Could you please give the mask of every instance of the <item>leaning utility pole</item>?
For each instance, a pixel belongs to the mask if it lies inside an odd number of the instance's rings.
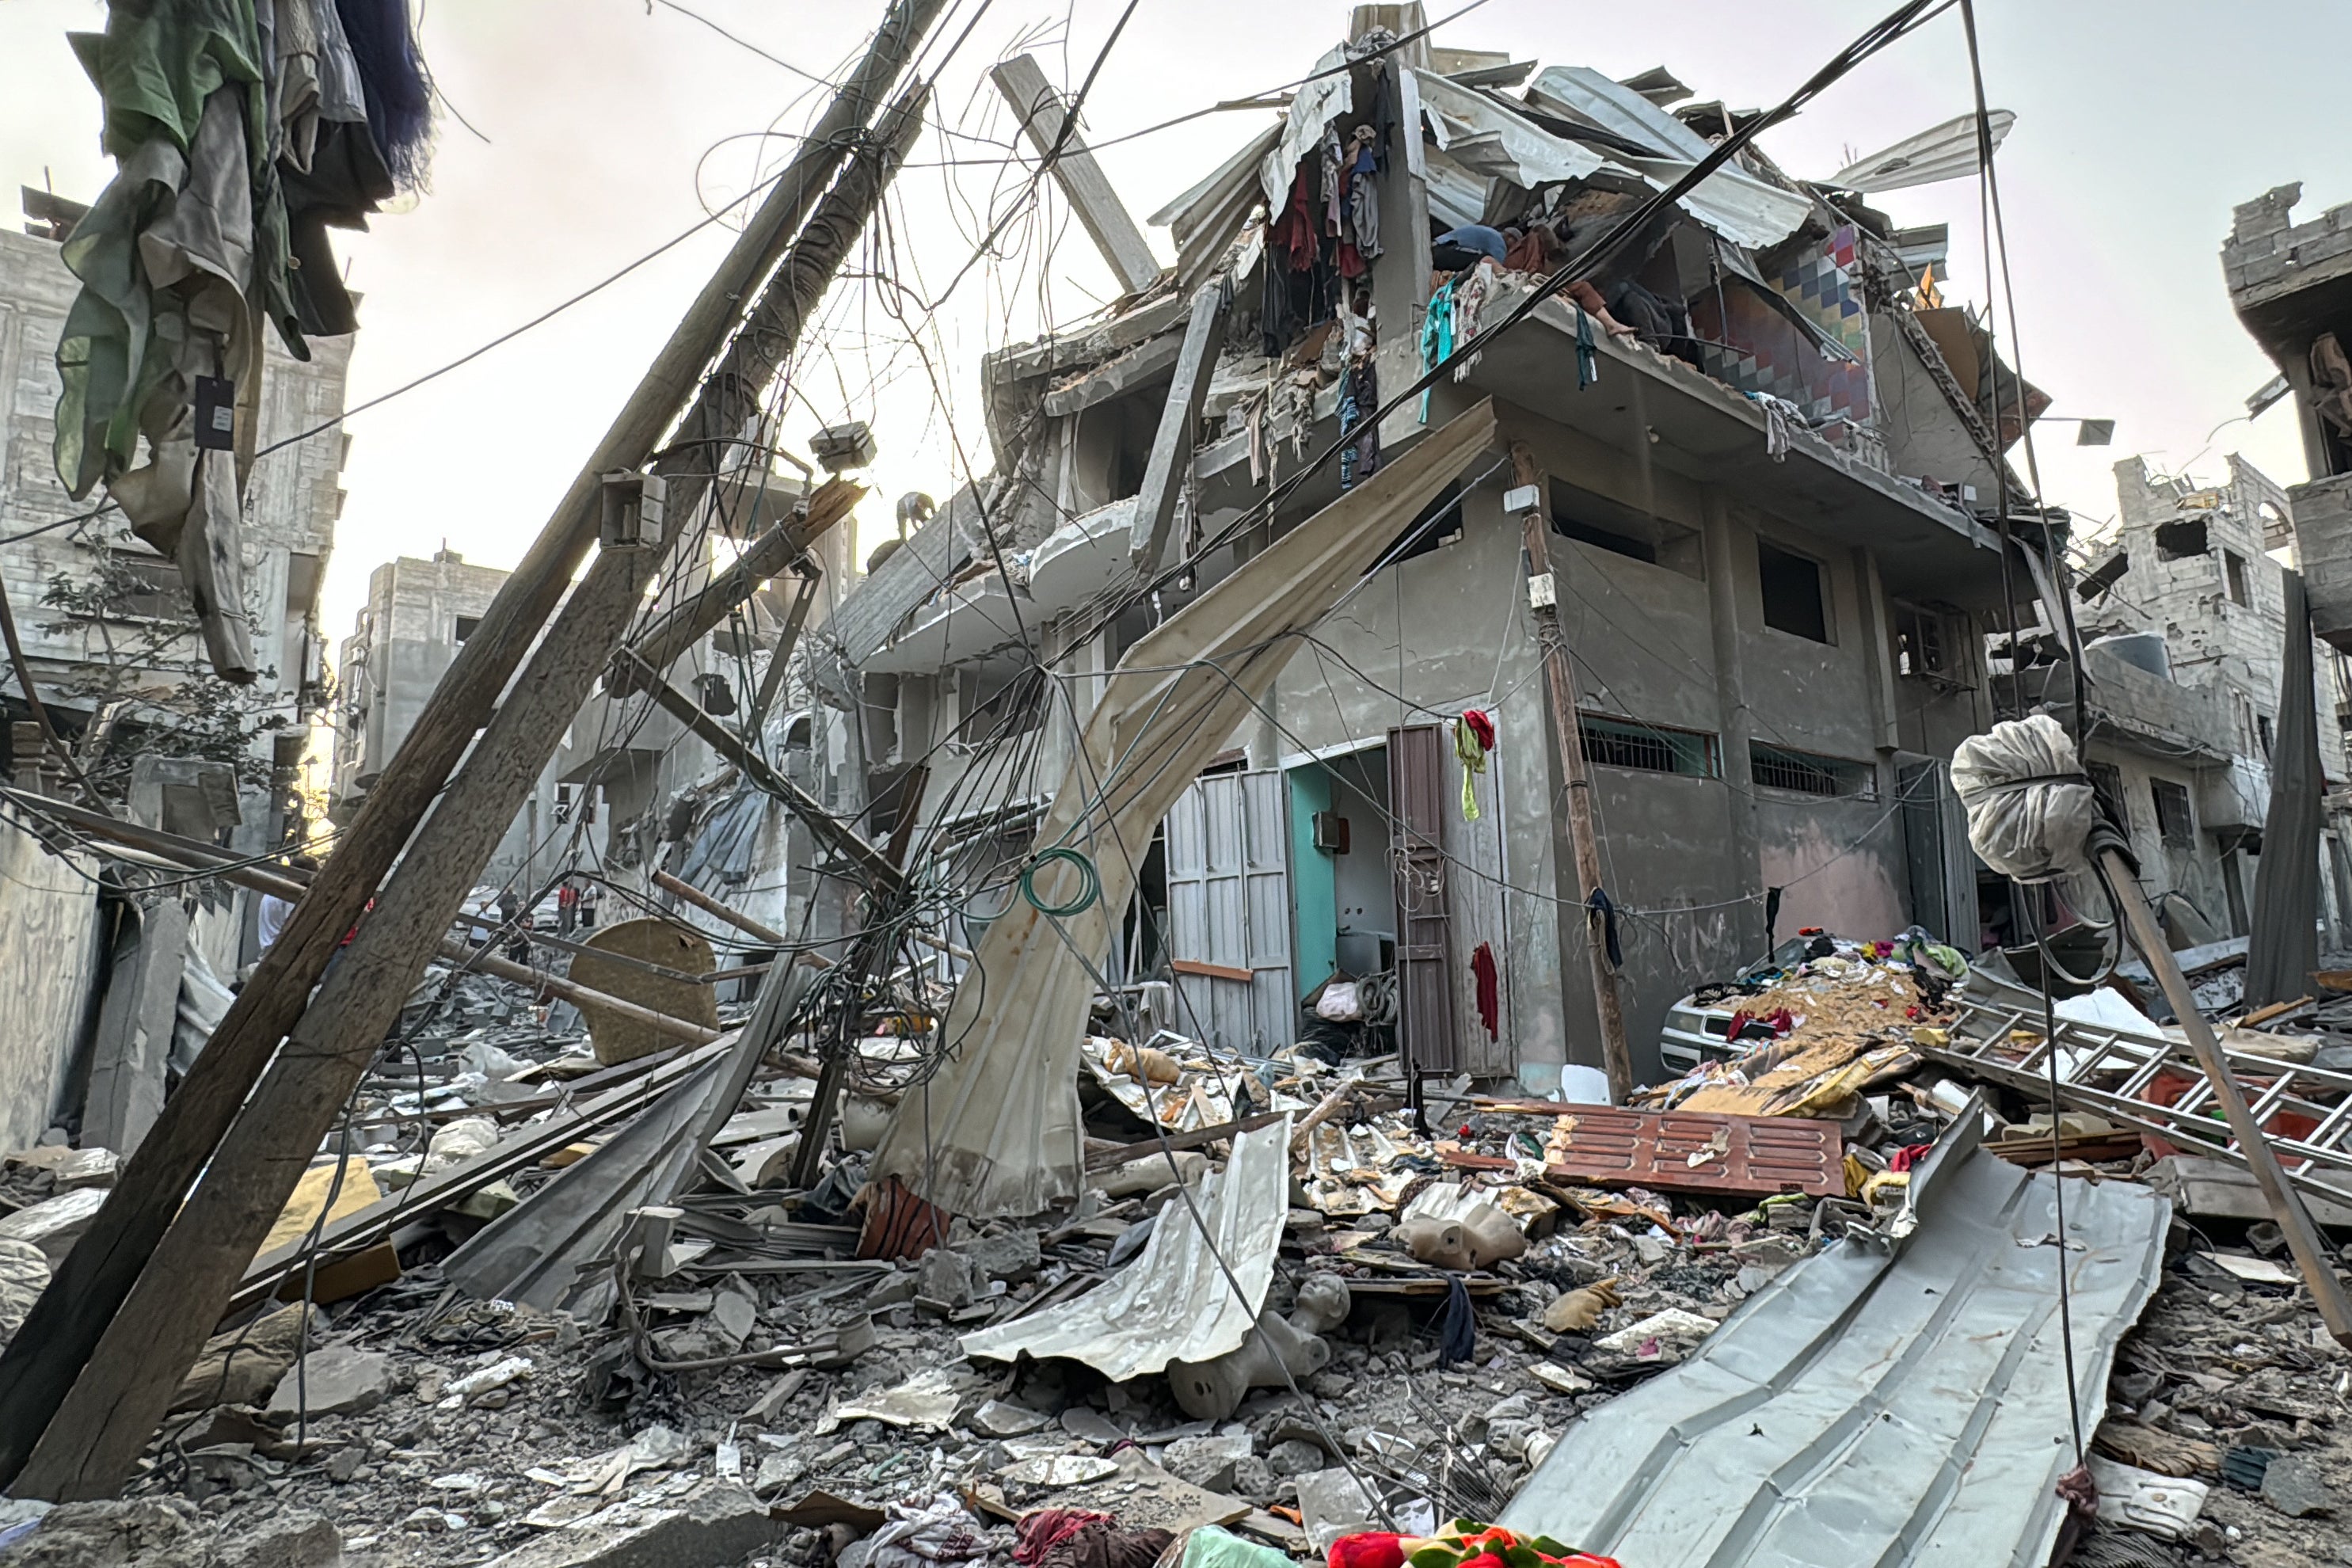
[[[703,398],[662,467],[684,480],[666,523],[672,542],[715,472],[719,442],[734,438],[865,219],[832,202],[800,231],[828,181],[857,152],[856,166],[833,187],[845,203],[878,185],[869,121],[942,9],[945,0],[898,0],[865,59],[795,155],[452,666],[382,781],[109,1198],[0,1361],[0,1476],[16,1495],[77,1499],[111,1493],[162,1415],[169,1388],[210,1329],[235,1276],[280,1207],[464,894],[441,895],[443,882],[469,882],[491,847],[470,852],[497,801],[527,789],[625,631],[662,550],[635,550],[602,557],[576,590],[571,581],[598,534],[605,476],[641,469],[698,384]],[[429,807],[434,817],[309,1012],[304,1000]],[[761,325],[737,336],[718,378],[702,376],[772,269]],[[560,600],[566,608],[510,692],[499,697]],[[885,117],[894,134],[911,134],[903,104]],[[632,581],[627,605],[613,611],[614,590]],[[516,806],[498,810],[493,842]],[[798,232],[803,248],[777,269]]]
[[[1611,1097],[1620,1104],[1631,1094],[1633,1080],[1615,973],[1609,963],[1600,917],[1589,909],[1594,894],[1603,884],[1592,809],[1591,779],[1583,748],[1571,658],[1560,623],[1538,472],[1525,443],[1514,442],[1510,447],[1514,489],[1510,499],[1520,514],[1528,574],[1528,592],[1543,661],[1581,905],[1586,906],[1586,943]]]

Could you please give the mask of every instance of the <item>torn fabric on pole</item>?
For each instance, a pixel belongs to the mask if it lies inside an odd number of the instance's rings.
[[[1243,1345],[1271,1284],[1288,1201],[1288,1164],[1292,1121],[1286,1117],[1235,1138],[1226,1169],[1207,1178],[1197,1198],[1203,1224],[1194,1224],[1181,1197],[1164,1207],[1140,1258],[1101,1289],[1018,1321],[990,1327],[963,1337],[961,1347],[968,1356],[998,1361],[1060,1356],[1081,1361],[1117,1383],[1164,1370],[1171,1361],[1205,1362]],[[1238,1297],[1216,1259],[1226,1258],[1242,1290]]]
[[[1092,862],[1100,894],[1082,910],[1057,919],[1040,910],[1076,902],[1084,877],[1067,858],[1039,864],[1031,879],[1038,903],[1021,897],[990,926],[940,1026],[948,1058],[934,1079],[901,1101],[877,1155],[876,1176],[896,1175],[924,1199],[963,1217],[1032,1215],[1080,1191],[1082,1137],[1076,1088],[1080,1035],[1117,917],[1123,915],[1155,826],[1269,691],[1297,645],[1292,636],[1318,621],[1419,511],[1496,437],[1493,405],[1485,402],[1422,438],[1407,455],[1311,517],[1129,649],[1093,711],[1035,840],[1040,853],[1066,848]]]

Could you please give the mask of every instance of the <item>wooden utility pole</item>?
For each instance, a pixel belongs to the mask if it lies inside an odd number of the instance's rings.
[[[269,1013],[257,1006],[229,1040],[236,1061],[215,1074],[209,1115],[236,1132],[186,1160],[205,1119],[189,1116],[173,1147],[180,1167],[161,1162],[134,1193],[120,1186],[66,1268],[99,1243],[79,1280],[62,1271],[0,1362],[0,1471],[15,1470],[14,1494],[62,1500],[110,1495],[131,1467],[259,1238],[281,1207],[484,862],[642,605],[645,585],[695,513],[717,466],[718,445],[743,428],[920,123],[921,93],[893,106],[869,138],[859,128],[942,7],[944,0],[901,0],[858,73],[804,146],[809,181],[849,163],[711,375],[702,374],[773,253],[764,230],[688,314],[694,342],[673,342],[631,408],[646,417],[615,428],[463,651],[366,806],[242,997],[283,995]],[[639,468],[674,417],[671,393],[700,382],[702,393],[656,472],[672,481],[662,548],[604,552],[575,587],[570,577],[597,533],[604,474]],[[401,844],[372,856],[396,826],[401,838],[438,793],[432,818],[306,1013],[301,1002]],[[408,823],[381,822],[360,861],[345,861],[398,774]],[[559,597],[564,607],[502,700],[499,692]],[[276,1019],[300,1012],[286,1049],[245,1098],[278,1040]],[[475,648],[487,638],[513,656],[502,669]],[[488,721],[454,784],[447,774],[486,716]],[[527,575],[544,593],[509,599]],[[778,216],[797,221],[808,205],[795,201]],[[217,1031],[198,1071],[225,1044]],[[164,1119],[197,1084],[193,1074]],[[205,1177],[180,1205],[199,1166]],[[159,1144],[160,1121],[139,1155]]]
[[[1634,1086],[1615,973],[1609,963],[1601,917],[1589,909],[1593,895],[1603,884],[1592,806],[1590,773],[1583,749],[1572,662],[1558,615],[1556,582],[1549,553],[1549,529],[1542,502],[1542,479],[1525,444],[1515,441],[1510,447],[1514,489],[1522,525],[1530,611],[1537,626],[1567,808],[1580,904],[1585,906],[1585,941],[1612,1100],[1623,1104]]]

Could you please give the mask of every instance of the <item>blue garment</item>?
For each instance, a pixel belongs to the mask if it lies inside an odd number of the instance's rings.
[[[1457,227],[1440,236],[1435,243],[1441,245],[1452,245],[1486,256],[1499,263],[1505,259],[1508,244],[1500,231],[1491,226],[1481,225],[1469,225]]]

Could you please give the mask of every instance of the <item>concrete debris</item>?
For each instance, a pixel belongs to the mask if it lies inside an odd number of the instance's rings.
[[[299,1417],[360,1415],[379,1405],[394,1390],[394,1373],[390,1359],[383,1354],[358,1350],[347,1345],[330,1345],[303,1354],[280,1380],[263,1412],[264,1418],[283,1426]]]

